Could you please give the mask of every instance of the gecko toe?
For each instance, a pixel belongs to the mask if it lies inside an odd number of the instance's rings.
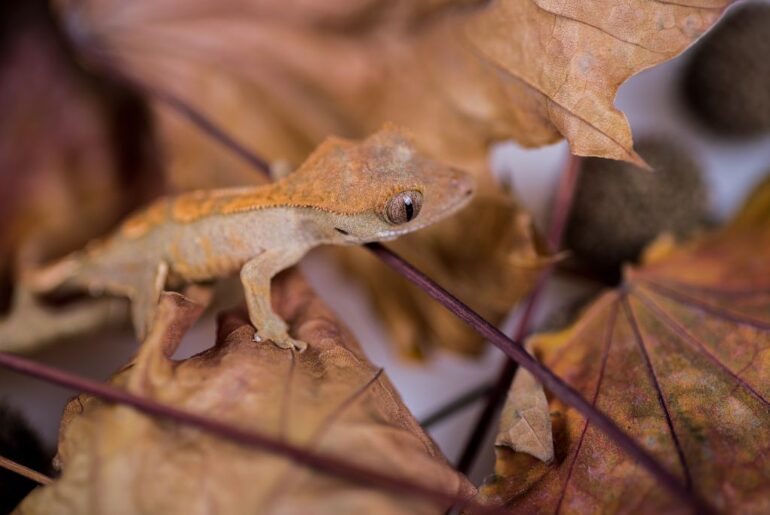
[[[300,353],[304,352],[307,348],[308,344],[306,342],[292,338],[288,334],[274,335],[265,335],[261,336],[255,332],[253,340],[256,342],[262,342],[269,341],[281,349],[292,349],[297,351]]]
[[[294,339],[288,336],[284,338],[273,340],[275,344],[281,348],[286,349],[292,349],[298,351],[298,353],[304,352],[307,348],[307,343],[303,341]]]
[[[302,353],[307,349],[308,345],[306,342],[299,340],[292,340],[293,347],[300,353]]]

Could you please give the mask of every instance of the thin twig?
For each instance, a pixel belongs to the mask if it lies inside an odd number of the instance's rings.
[[[6,469],[33,481],[41,485],[47,485],[53,482],[53,478],[36,471],[3,456],[0,456],[0,467]]]
[[[231,441],[280,455],[297,463],[358,483],[373,485],[403,494],[415,495],[442,503],[463,505],[478,512],[489,513],[499,512],[499,508],[482,505],[456,494],[442,491],[416,483],[402,477],[387,474],[342,460],[334,456],[304,449],[277,438],[238,427],[207,416],[196,414],[131,393],[108,384],[95,381],[38,363],[32,360],[0,351],[0,364],[14,371],[60,385],[78,392],[85,392],[107,401],[130,406],[142,412],[198,428]]]
[[[549,226],[547,241],[549,248],[552,252],[557,252],[561,247],[563,236],[567,226],[575,195],[581,167],[581,158],[570,153],[564,172],[558,186],[556,197],[554,200],[554,207]]]
[[[468,437],[457,465],[458,470],[466,474],[470,472],[480,449],[485,440],[490,425],[502,406],[518,366],[515,361],[507,359],[501,367],[495,384]],[[569,153],[567,163],[559,183],[548,230],[547,243],[549,249],[553,254],[559,250],[564,231],[568,221],[580,168],[580,158]],[[533,290],[526,301],[525,308],[514,335],[514,341],[521,342],[527,335],[541,295],[545,285],[553,272],[553,264],[549,264],[540,274]]]
[[[494,387],[494,383],[488,382],[467,391],[435,410],[420,421],[420,425],[425,429],[427,429],[459,411],[471,405],[479,399],[488,395]]]
[[[151,93],[154,97],[170,106],[186,118],[205,133],[221,144],[228,150],[236,154],[254,168],[259,170],[270,177],[270,167],[267,162],[240,142],[236,141],[232,136],[220,137],[221,129],[214,123],[189,104],[180,98],[164,92],[148,87],[143,87],[144,90]]]

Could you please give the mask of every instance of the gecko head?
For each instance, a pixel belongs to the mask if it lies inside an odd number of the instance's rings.
[[[295,187],[304,189],[300,196],[308,199],[312,187],[312,206],[327,212],[327,216],[319,217],[319,223],[326,225],[326,233],[332,232],[331,239],[337,243],[359,243],[388,240],[432,224],[449,216],[468,203],[474,191],[474,179],[467,173],[424,157],[418,153],[411,141],[391,125],[357,143],[332,137],[321,145],[299,170],[293,174]]]

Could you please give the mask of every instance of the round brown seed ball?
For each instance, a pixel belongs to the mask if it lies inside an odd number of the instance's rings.
[[[697,45],[685,70],[683,80],[683,92],[685,102],[702,122],[713,131],[723,135],[738,137],[750,137],[770,131],[770,4],[749,4],[735,9],[721,22]]]
[[[654,171],[644,170],[625,162],[596,158],[583,159],[579,180],[576,187],[574,203],[565,235],[565,244],[583,263],[608,279],[617,279],[622,263],[636,261],[644,247],[660,234],[667,231],[681,237],[697,227],[705,218],[707,193],[698,165],[688,152],[666,139],[641,139],[635,146],[638,153],[653,167]]]

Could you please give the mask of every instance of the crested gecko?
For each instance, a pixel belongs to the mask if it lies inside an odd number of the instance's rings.
[[[44,294],[61,291],[84,291],[94,295],[108,294],[128,297],[131,303],[131,317],[137,337],[143,341],[153,321],[159,297],[163,289],[210,281],[239,272],[250,320],[255,327],[255,341],[269,340],[283,348],[306,349],[306,344],[289,336],[287,324],[271,310],[270,285],[272,276],[298,262],[311,248],[324,244],[350,245],[388,240],[439,221],[465,205],[475,189],[470,175],[419,156],[408,139],[389,126],[359,143],[331,137],[319,146],[297,170],[277,181],[263,186],[198,191],[162,198],[127,219],[113,234],[34,272],[25,281],[33,293]]]

